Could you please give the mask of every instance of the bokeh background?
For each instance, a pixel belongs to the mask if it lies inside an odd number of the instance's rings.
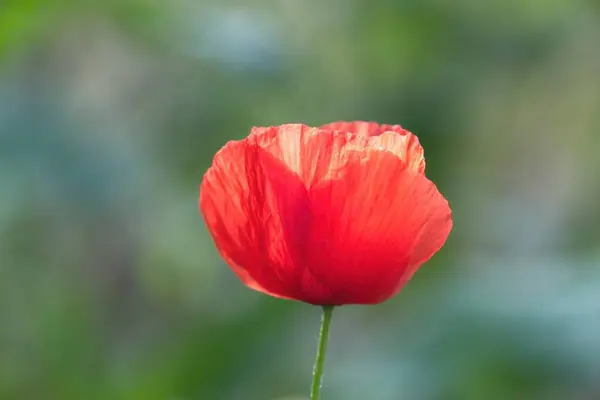
[[[15,400],[267,400],[300,399],[308,393],[320,314],[316,307],[266,297],[243,287],[219,258],[197,210],[198,185],[215,152],[227,141],[244,137],[251,127],[293,122],[317,125],[340,119],[398,123],[418,134],[426,150],[428,175],[451,202],[456,226],[447,244],[395,299],[376,307],[345,307],[335,311],[323,398],[350,400],[600,400],[600,5],[592,0],[404,0],[165,1],[153,0],[1,0],[0,5],[0,399]]]

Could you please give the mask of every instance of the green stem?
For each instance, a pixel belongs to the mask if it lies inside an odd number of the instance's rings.
[[[323,311],[319,339],[318,349],[313,372],[313,377],[310,400],[318,400],[322,382],[325,356],[327,348],[329,333],[333,310],[333,306],[323,306]]]

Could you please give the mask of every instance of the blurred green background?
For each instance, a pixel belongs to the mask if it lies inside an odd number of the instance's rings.
[[[308,394],[320,311],[308,305],[268,298],[243,287],[219,258],[197,210],[198,186],[215,152],[227,141],[246,137],[251,127],[301,121],[312,126],[342,119],[399,123],[418,135],[426,150],[429,176],[451,202],[456,226],[447,244],[395,299],[376,307],[345,307],[335,311],[322,398],[350,400],[600,400],[600,5],[592,0],[405,0],[252,1],[152,0],[1,0],[0,5],[0,399],[15,400],[193,400],[288,400]]]

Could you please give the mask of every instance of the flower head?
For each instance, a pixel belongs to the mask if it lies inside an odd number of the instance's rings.
[[[451,212],[447,202],[431,181],[426,178],[423,151],[416,136],[400,127],[366,122],[338,122],[314,128],[299,124],[253,129],[247,138],[227,143],[216,155],[201,184],[199,206],[209,230],[221,255],[242,281],[251,288],[273,296],[321,305],[372,304],[384,301],[395,295],[423,263],[433,256],[444,244],[452,226]]]

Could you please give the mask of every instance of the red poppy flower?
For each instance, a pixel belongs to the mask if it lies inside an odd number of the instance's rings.
[[[432,182],[425,177],[423,151],[416,136],[400,127],[363,122],[338,122],[315,129],[298,123],[266,128],[254,128],[247,139],[229,142],[216,155],[201,184],[199,206],[209,230],[221,255],[243,282],[251,288],[276,297],[298,300],[317,305],[370,304],[384,301],[395,295],[423,263],[442,247],[452,227],[451,211],[447,202]]]

